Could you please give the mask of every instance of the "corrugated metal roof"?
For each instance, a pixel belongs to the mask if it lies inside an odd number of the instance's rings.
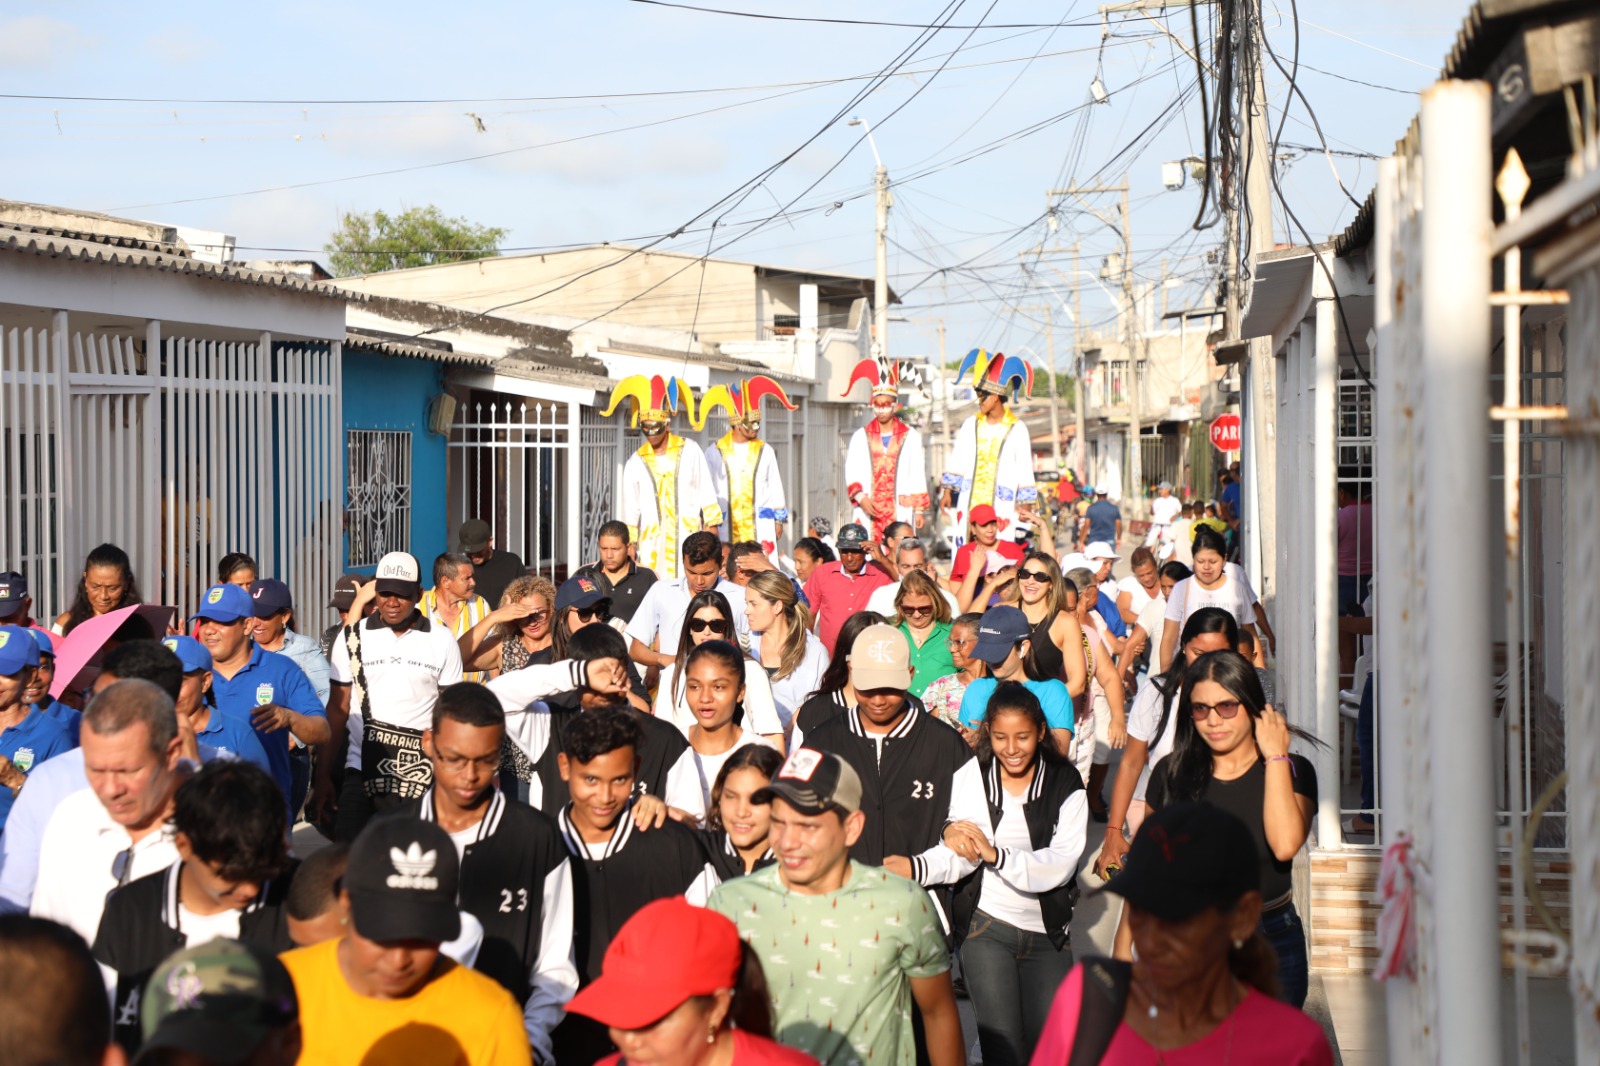
[[[126,237],[0,224],[0,250],[78,261],[179,273],[306,294],[312,296],[349,302],[362,302],[365,296],[329,285],[289,275],[205,262],[190,258],[176,245],[142,241]]]
[[[495,361],[490,356],[464,352],[456,352],[449,342],[420,342],[415,338],[347,327],[345,346],[347,350],[354,349],[377,352],[386,356],[475,365],[486,365]]]

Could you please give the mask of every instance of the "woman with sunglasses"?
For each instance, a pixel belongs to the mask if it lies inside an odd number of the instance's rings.
[[[465,671],[487,671],[494,676],[537,664],[554,662],[552,618],[557,592],[552,582],[542,576],[524,575],[513,580],[507,587],[497,608],[490,612],[458,641]]]
[[[662,669],[656,696],[655,715],[671,722],[687,735],[696,721],[696,716],[688,701],[686,663],[695,648],[710,641],[736,641],[732,610],[727,598],[715,589],[710,589],[692,598],[686,611],[674,661]],[[771,684],[760,664],[748,658],[743,658],[745,724],[782,751],[784,730],[773,700]]]
[[[1152,813],[1170,804],[1204,800],[1229,812],[1245,823],[1255,841],[1260,867],[1263,903],[1260,930],[1277,952],[1283,1001],[1297,1007],[1304,1006],[1308,984],[1308,964],[1304,931],[1292,900],[1291,863],[1308,838],[1317,795],[1317,777],[1311,761],[1288,750],[1295,737],[1315,743],[1315,738],[1289,725],[1284,717],[1266,704],[1254,666],[1231,649],[1204,654],[1187,667],[1177,713],[1175,750],[1154,767],[1145,796]]]
[[[979,734],[978,756],[987,804],[987,822],[955,821],[944,830],[943,841],[953,851],[981,867],[956,885],[951,929],[961,940],[961,960],[978,1025],[984,1066],[1023,1066],[1038,1040],[1055,992],[1074,964],[1069,938],[1077,871],[1087,832],[1087,805],[1078,773],[1049,739],[1049,727],[1038,699],[1023,685],[1004,681],[990,697]]]
[[[1151,768],[1172,751],[1177,727],[1176,709],[1186,668],[1203,654],[1232,648],[1238,637],[1238,627],[1231,614],[1219,608],[1205,608],[1192,615],[1183,630],[1181,647],[1184,654],[1165,673],[1152,676],[1138,691],[1128,715],[1128,743],[1121,756],[1111,798],[1105,838],[1094,869],[1103,878],[1108,878],[1107,867],[1119,866],[1147,811],[1145,796]]]
[[[970,732],[961,724],[960,711],[965,692],[969,685],[986,674],[986,665],[972,654],[978,639],[977,631],[983,616],[976,612],[960,615],[951,622],[947,645],[955,672],[930,682],[922,696],[926,711],[965,733]]]
[[[1020,593],[1019,605],[1029,622],[1036,663],[1043,674],[1063,681],[1074,700],[1082,695],[1086,682],[1085,658],[1079,653],[1083,640],[1082,628],[1069,606],[1068,590],[1056,560],[1044,552],[1034,551],[1026,556],[1017,573]]]
[[[800,706],[791,724],[788,749],[793,750],[803,746],[803,736],[857,704],[858,696],[850,682],[849,660],[851,648],[860,632],[869,626],[887,622],[883,616],[871,611],[862,611],[848,617],[841,628],[832,657],[816,688]]]
[[[787,731],[798,708],[816,687],[827,667],[827,651],[819,639],[809,631],[811,614],[799,600],[793,582],[776,570],[763,570],[754,574],[745,588],[746,615],[753,641],[752,653],[768,675],[779,718]]]
[[[899,627],[906,635],[910,644],[913,673],[909,693],[921,698],[932,681],[956,672],[948,646],[951,624],[950,610],[933,578],[919,570],[906,570],[894,599],[896,614],[890,623]]]

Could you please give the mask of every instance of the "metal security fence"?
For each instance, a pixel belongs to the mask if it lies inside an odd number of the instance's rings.
[[[408,431],[353,430],[346,433],[346,522],[350,566],[357,567],[376,565],[386,553],[407,547],[412,501],[412,434]]]
[[[555,401],[500,397],[473,400],[460,407],[448,439],[450,519],[452,529],[467,518],[482,517],[491,522],[497,547],[516,553],[529,569],[558,580],[581,564],[582,547],[577,536],[583,518],[580,479],[583,475],[574,453],[581,435],[576,406]]]

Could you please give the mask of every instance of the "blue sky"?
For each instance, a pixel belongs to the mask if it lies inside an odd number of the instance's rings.
[[[1195,79],[1194,65],[1152,21],[1111,15],[1107,37],[1092,3],[1036,0],[816,0],[811,5],[705,0],[702,5],[754,13],[926,24],[948,17],[953,27],[929,36],[907,27],[807,23],[698,12],[622,0],[580,2],[167,4],[13,1],[0,20],[0,114],[9,156],[0,195],[228,231],[248,257],[316,257],[342,211],[426,205],[510,229],[508,247],[533,248],[653,237],[689,227],[662,246],[773,264],[872,273],[872,152],[837,113],[843,108],[868,118],[896,189],[890,232],[892,284],[906,296],[891,342],[901,355],[929,350],[934,320],[944,318],[952,357],[972,346],[1043,349],[1039,325],[1004,309],[1051,298],[1019,265],[1019,251],[1081,235],[1086,263],[1094,266],[1118,239],[1095,219],[1063,208],[1059,234],[1045,230],[1046,189],[1061,183],[1117,182],[1126,167],[1132,187],[1135,271],[1157,276],[1163,256],[1189,287],[1168,293],[1174,307],[1194,303],[1222,228],[1193,233],[1197,189],[1163,190],[1160,163],[1194,153],[1201,119],[1197,99],[1174,105]],[[1463,0],[1300,3],[1301,86],[1336,152],[1387,154],[1417,109],[1416,91],[1431,82],[1468,7]],[[1292,149],[1281,183],[1297,214],[1318,240],[1343,227],[1354,213],[1321,154]],[[1364,198],[1375,176],[1372,162],[1342,154],[1332,161],[1355,198]],[[1285,63],[1293,45],[1287,8],[1267,0],[1265,21]],[[1316,137],[1297,103],[1282,135],[1286,145],[1316,145]],[[1111,305],[1091,283],[1083,295],[1086,322],[1108,320]],[[1160,23],[1184,41],[1191,35],[1187,10],[1174,8]],[[1285,96],[1283,77],[1267,69],[1274,127]],[[723,197],[791,155],[736,205]],[[1112,93],[1107,104],[1086,107],[1096,75]],[[893,78],[867,79],[916,46]],[[1157,128],[1130,153],[1122,150],[1153,122]],[[718,314],[718,294],[706,293],[705,316]],[[1058,341],[1071,326],[1057,315]]]

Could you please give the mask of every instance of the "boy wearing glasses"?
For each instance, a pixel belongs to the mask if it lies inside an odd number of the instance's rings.
[[[459,683],[442,690],[421,746],[433,770],[433,784],[422,796],[399,807],[402,816],[437,823],[450,837],[460,859],[459,906],[483,925],[483,941],[474,968],[505,986],[522,1006],[525,1030],[538,1062],[552,1062],[551,1035],[579,983],[572,959],[573,903],[570,865],[554,821],[531,806],[511,801],[495,786],[506,732],[505,714],[493,693],[475,683]]]

